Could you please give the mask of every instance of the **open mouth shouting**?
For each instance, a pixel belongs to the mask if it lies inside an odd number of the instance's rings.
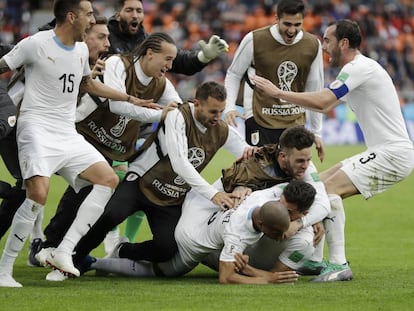
[[[137,33],[139,29],[139,22],[137,21],[133,21],[129,23],[128,28],[129,32],[132,33]]]

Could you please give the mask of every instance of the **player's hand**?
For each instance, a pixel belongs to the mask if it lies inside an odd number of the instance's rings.
[[[131,95],[128,102],[137,106],[158,110],[160,110],[164,108],[164,106],[158,104],[153,102],[153,99],[146,99],[148,100],[138,98]]]
[[[214,197],[210,200],[221,209],[223,210],[230,209],[236,207],[234,203],[234,195],[230,193],[222,192],[218,192],[213,196]]]
[[[293,283],[297,281],[299,277],[299,275],[294,271],[284,271],[282,272],[276,272],[272,273],[272,277],[268,280],[270,283],[282,284],[287,283]]]
[[[302,225],[301,223],[296,220],[292,221],[291,221],[288,229],[283,235],[283,239],[287,239],[291,237],[297,233],[300,229]]]
[[[169,104],[165,107],[163,109],[161,117],[161,120],[164,120],[168,112],[173,110],[177,108],[178,106],[179,105],[175,102],[173,102]]]
[[[245,199],[248,196],[252,193],[252,189],[247,187],[242,186],[238,186],[233,189],[232,193],[234,197],[234,204],[236,207],[240,205]]]
[[[98,76],[102,76],[104,74],[105,66],[105,61],[101,59],[98,59],[95,64],[91,72],[91,78],[94,79]]]
[[[322,222],[318,222],[312,226],[313,228],[314,236],[314,240],[313,240],[315,248],[319,243],[320,243],[325,233],[324,227]]]
[[[263,91],[270,96],[277,98],[281,95],[281,90],[274,84],[269,80],[265,78],[255,75],[250,78],[255,85],[255,86]]]
[[[244,120],[246,119],[244,115],[240,114],[237,110],[230,110],[232,111],[227,112],[224,118],[224,120],[227,124],[232,126],[237,127],[237,123],[236,118],[238,117]]]
[[[325,154],[324,146],[322,141],[321,137],[317,136],[315,136],[315,146],[318,154],[318,158],[319,158],[321,163],[323,162]]]
[[[235,261],[234,263],[235,267],[235,271],[238,273],[242,272],[247,265],[248,265],[249,257],[248,255],[239,253],[236,253],[234,257]]]
[[[251,158],[259,149],[259,147],[255,146],[249,146],[244,149],[243,154],[238,160],[247,160]]]
[[[198,59],[203,63],[207,63],[216,58],[223,53],[228,51],[229,46],[225,40],[216,35],[212,35],[207,44],[203,39],[198,42],[201,49],[201,50],[198,55]]]

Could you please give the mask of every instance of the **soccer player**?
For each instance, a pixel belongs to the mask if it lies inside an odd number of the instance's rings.
[[[158,103],[160,107],[175,106],[175,103],[182,101],[172,84],[163,74],[171,68],[171,64],[176,54],[175,44],[171,37],[163,33],[154,33],[145,40],[139,49],[123,56],[115,55],[107,59],[104,64],[98,63],[99,68],[106,67],[99,75],[104,75],[105,84],[120,91],[140,94],[140,98],[150,98]],[[143,123],[159,122],[163,111],[135,106],[117,101],[105,101],[85,93],[77,110],[79,120],[76,125],[77,131],[99,151],[103,154],[109,163],[115,160],[122,161],[127,161],[135,152],[136,141],[140,135],[140,128]],[[41,264],[45,263],[48,254],[59,245],[76,216],[76,212],[80,205],[91,189],[86,187],[76,194],[72,187],[68,187],[59,205],[55,216],[45,230],[47,239],[43,244],[43,249],[37,256]],[[94,57],[92,62],[99,62],[99,50],[106,50],[109,45],[107,27],[105,23],[93,27],[86,36],[86,41]],[[97,38],[103,38],[104,46],[102,46],[96,52]]]
[[[241,42],[225,77],[225,85],[228,95],[225,113],[225,121],[229,124],[237,126],[236,117],[240,117],[245,120],[245,132],[246,140],[250,145],[276,144],[284,129],[297,125],[304,125],[307,117],[309,122],[311,130],[315,135],[315,141],[319,157],[323,159],[323,146],[321,141],[322,119],[322,114],[305,109],[293,103],[273,98],[255,90],[250,80],[251,76],[255,73],[268,79],[285,90],[300,91],[319,91],[323,85],[323,65],[321,45],[318,38],[302,29],[305,10],[305,6],[303,0],[282,0],[277,2],[277,23],[248,33]],[[241,81],[245,79],[243,99],[244,117],[235,108]]]
[[[291,215],[291,225],[285,235],[286,239],[283,245],[264,236],[256,243],[245,249],[250,258],[249,261],[256,267],[266,270],[276,271],[293,270],[302,271],[309,262],[313,263],[313,269],[319,271],[325,267],[323,263],[315,262],[318,257],[314,257],[314,245],[318,244],[323,236],[323,228],[321,222],[330,212],[329,200],[324,185],[319,179],[318,173],[312,161],[312,148],[314,140],[314,134],[302,126],[296,126],[285,130],[281,135],[278,145],[266,145],[260,148],[253,157],[247,160],[237,161],[229,168],[222,171],[222,179],[215,183],[219,190],[223,187],[228,192],[237,193],[236,197],[240,197],[241,200],[252,191],[269,187],[276,184],[292,180],[299,180],[308,182],[316,189],[315,199],[310,209],[301,215]],[[203,260],[203,264],[217,270],[219,254],[215,253],[210,255]]]
[[[315,190],[310,184],[300,181],[293,181],[288,184],[282,184],[263,190],[255,191],[235,209],[219,210],[193,191],[191,191],[184,202],[182,215],[175,231],[175,236],[178,246],[178,252],[170,261],[159,263],[151,263],[120,258],[98,259],[91,267],[108,272],[131,276],[162,276],[175,277],[183,275],[197,266],[206,255],[216,251],[220,251],[219,274],[219,282],[223,284],[252,284],[291,283],[296,281],[298,277],[295,271],[271,272],[256,269],[248,265],[242,270],[243,274],[237,272],[235,254],[242,253],[246,247],[255,243],[264,235],[281,242],[290,222],[289,212],[308,209],[314,200]],[[287,198],[293,198],[295,203],[288,201]]]
[[[131,53],[147,38],[149,34],[145,32],[143,25],[144,13],[143,3],[139,0],[118,0],[114,2],[116,11],[115,15],[110,18],[108,25],[110,46],[106,54],[110,55],[114,54]],[[178,48],[177,56],[174,60],[170,72],[180,73],[188,75],[194,74],[202,70],[209,62],[225,52],[228,47],[227,43],[222,39],[214,34],[206,45],[205,41],[200,41],[201,51],[186,51]],[[144,212],[140,211],[128,217],[125,229],[126,234],[132,242],[135,238],[136,234],[144,216]],[[64,216],[72,211],[60,210],[65,213],[60,217],[54,219],[52,226],[48,226],[46,230],[56,232],[67,226],[68,222],[74,217],[66,218]],[[113,240],[118,238],[117,231],[109,233],[105,242]],[[151,123],[141,127],[147,131],[141,133],[143,139],[148,135],[148,130],[151,130]],[[48,247],[56,246],[56,241],[51,241],[43,246]],[[70,188],[65,199],[72,200],[73,196]],[[105,243],[105,248],[110,247],[109,243]],[[119,169],[118,165],[117,173],[122,175]],[[60,239],[61,234],[55,236]],[[54,232],[50,232],[49,237]],[[52,21],[49,25],[53,25]]]
[[[88,59],[88,49],[82,41],[86,30],[95,23],[91,1],[73,0],[55,0],[53,8],[57,26],[52,30],[42,31],[19,42],[10,52],[0,59],[0,73],[9,71],[24,65],[26,86],[17,126],[17,138],[20,166],[26,189],[26,198],[15,214],[4,250],[0,262],[0,287],[22,287],[12,276],[13,266],[16,258],[31,230],[35,219],[46,203],[50,176],[56,171],[63,177],[77,190],[90,183],[94,184],[94,188],[83,204],[86,212],[82,218],[85,223],[85,229],[109,198],[118,183],[118,178],[101,154],[87,142],[76,131],[74,123],[77,97],[80,86],[86,91],[96,95],[121,101],[128,101],[135,104],[142,104],[147,102],[122,92],[114,90],[95,80],[91,80]]]
[[[341,102],[346,101],[355,113],[356,117],[364,135],[367,150],[344,160],[319,175],[324,182],[331,202],[331,214],[325,222],[329,252],[329,264],[314,281],[340,281],[352,279],[352,272],[346,260],[344,239],[345,214],[343,208],[343,199],[355,195],[360,194],[367,199],[386,190],[393,185],[401,181],[411,173],[414,165],[414,155],[413,144],[409,138],[402,114],[396,89],[389,74],[375,61],[361,54],[359,50],[362,38],[358,24],[349,20],[339,20],[328,27],[324,34],[323,50],[328,54],[330,63],[334,66],[343,66],[336,79],[326,88],[318,92],[293,92],[280,89],[272,82],[262,77],[257,76],[252,79],[256,86],[261,89],[270,96],[323,112],[327,112]]]
[[[74,261],[77,266],[88,253],[101,243],[107,232],[123,221],[127,217],[139,210],[143,210],[146,214],[153,236],[152,240],[132,244],[127,248],[121,248],[121,254],[139,260],[147,260],[159,262],[167,260],[173,256],[177,250],[174,234],[175,227],[181,214],[181,206],[187,192],[192,188],[221,208],[233,206],[233,195],[218,191],[203,178],[199,173],[209,162],[218,150],[223,147],[239,158],[251,156],[255,149],[249,146],[234,129],[229,128],[226,123],[220,119],[225,106],[226,94],[224,86],[212,81],[204,83],[197,88],[194,103],[186,103],[181,105],[175,110],[168,112],[164,122],[160,123],[158,131],[154,133],[140,149],[136,158],[130,163],[129,170],[125,178],[116,189],[114,195],[105,208],[104,212],[87,234],[80,241],[75,250]],[[72,266],[70,272],[75,275],[80,275],[79,271],[72,273],[76,268]]]
[[[181,100],[173,85],[165,76],[165,72],[169,70],[176,55],[177,51],[174,41],[170,36],[164,33],[154,33],[147,37],[137,50],[130,54],[110,57],[105,64],[106,69],[104,75],[106,84],[120,91],[139,94],[140,98],[153,100],[157,101],[164,110],[158,110],[135,106],[118,101],[112,101],[108,103],[109,107],[99,107],[82,122],[77,124],[77,130],[89,141],[107,158],[112,160],[116,159],[126,161],[135,153],[135,145],[140,133],[140,127],[143,123],[160,121],[165,110],[174,109]],[[79,231],[77,224],[80,219],[76,217],[74,222],[55,251],[53,249],[53,255],[65,253],[70,259],[72,252],[65,251],[69,242],[73,243],[72,231]],[[54,265],[53,260],[46,251],[44,253],[47,257],[42,261],[47,260],[49,264]],[[58,277],[58,268],[55,273],[50,274],[47,278]],[[105,142],[107,141],[113,142],[109,147]]]

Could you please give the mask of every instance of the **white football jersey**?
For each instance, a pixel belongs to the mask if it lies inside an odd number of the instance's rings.
[[[363,55],[357,55],[352,61],[348,63],[342,68],[335,81],[330,84],[329,88],[334,91],[340,89],[345,84],[347,88],[347,93],[340,99],[348,103],[350,107],[354,112],[364,135],[365,142],[368,148],[384,146],[386,144],[401,144],[409,147],[413,145],[410,141],[400,107],[399,99],[391,78],[387,72],[375,61]]]
[[[254,209],[261,206],[266,202],[273,200],[279,200],[284,188],[285,184],[281,184],[271,188],[254,192],[236,209],[232,209],[224,211],[218,209],[210,203],[206,204],[202,200],[208,200],[191,192],[187,196],[182,216],[176,228],[175,235],[181,256],[185,262],[200,262],[204,256],[216,250],[222,250],[220,257],[220,261],[234,261],[234,253],[242,253],[246,247],[256,242],[262,237],[263,233],[256,231],[253,226],[252,215]]]
[[[88,48],[84,42],[76,42],[74,46],[70,47],[64,46],[59,40],[53,30],[39,32],[34,35],[24,39],[17,44],[4,58],[6,62],[11,69],[15,69],[23,65],[25,66],[25,91],[19,117],[23,119],[37,120],[36,122],[57,123],[61,126],[65,124],[74,128],[76,106],[80,83],[82,78],[90,74]]]

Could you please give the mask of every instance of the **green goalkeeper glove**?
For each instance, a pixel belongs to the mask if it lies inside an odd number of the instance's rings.
[[[225,40],[216,35],[212,35],[209,40],[207,44],[203,39],[198,42],[201,49],[201,50],[198,54],[198,58],[201,62],[206,63],[207,63],[214,59],[223,53],[228,51],[229,46]]]

